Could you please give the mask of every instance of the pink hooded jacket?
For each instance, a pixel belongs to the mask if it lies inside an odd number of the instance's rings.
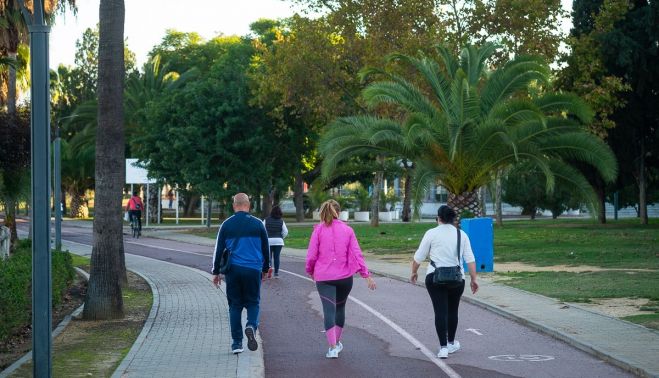
[[[310,239],[306,260],[306,272],[311,275],[315,281],[325,281],[343,279],[351,276],[357,272],[364,278],[369,277],[369,272],[364,260],[360,247],[354,233],[353,229],[340,220],[335,219],[329,227],[323,223],[314,226],[314,229]]]

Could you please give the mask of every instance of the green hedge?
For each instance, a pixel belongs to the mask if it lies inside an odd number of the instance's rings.
[[[31,323],[31,286],[32,278],[31,273],[32,269],[31,240],[21,240],[16,250],[8,260],[0,260],[0,339],[4,339],[19,328]],[[68,286],[72,283],[75,276],[75,271],[72,265],[72,260],[69,252],[52,252],[52,300],[53,306],[60,304]]]

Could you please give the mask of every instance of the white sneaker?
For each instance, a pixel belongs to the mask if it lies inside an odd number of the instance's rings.
[[[437,355],[437,357],[441,358],[442,359],[446,359],[448,356],[449,352],[448,348],[444,347],[440,347],[440,349]]]
[[[335,348],[329,348],[328,353],[327,351],[326,358],[328,358],[334,359],[338,358],[338,351],[339,351],[338,347],[333,347]]]
[[[341,341],[337,342],[336,348],[337,350],[337,354],[341,352],[343,348],[343,346],[341,342],[339,342]]]
[[[457,352],[461,347],[460,342],[456,340],[452,343],[453,344],[449,343],[447,349],[448,349],[448,353],[451,354]]]

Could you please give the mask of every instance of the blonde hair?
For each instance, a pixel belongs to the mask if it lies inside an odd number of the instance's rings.
[[[321,204],[320,209],[320,220],[328,226],[332,224],[333,220],[339,218],[340,206],[335,200],[330,199]]]

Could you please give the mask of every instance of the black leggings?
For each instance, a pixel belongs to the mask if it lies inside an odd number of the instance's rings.
[[[459,285],[451,286],[443,284],[434,284],[432,281],[432,273],[426,276],[425,284],[432,302],[435,316],[435,327],[441,346],[447,346],[447,341],[452,343],[454,341],[458,322],[458,309],[461,297],[464,291],[465,284],[464,279]]]
[[[274,272],[277,273],[279,272],[280,262],[280,256],[283,246],[270,246],[270,260],[271,264],[274,268]]]
[[[328,330],[335,326],[344,327],[345,321],[345,308],[346,302],[353,285],[353,276],[339,280],[325,281],[315,282],[319,293],[323,308],[324,318],[324,324],[325,330]]]

